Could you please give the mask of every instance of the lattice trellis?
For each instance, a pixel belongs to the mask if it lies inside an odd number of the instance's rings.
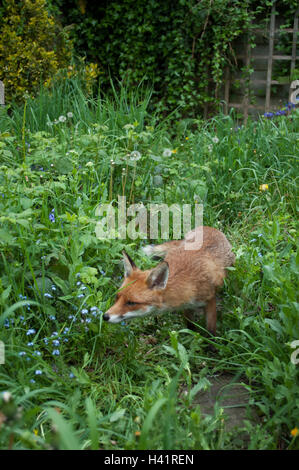
[[[249,40],[247,39],[244,53],[237,55],[237,59],[243,59],[246,69],[249,69],[252,60],[257,59],[263,59],[267,61],[267,74],[266,79],[253,79],[249,77],[248,81],[244,79],[237,80],[244,84],[244,93],[242,103],[230,102],[230,89],[233,79],[230,75],[230,71],[228,67],[226,68],[225,75],[224,98],[224,111],[227,115],[230,108],[235,108],[243,111],[244,121],[246,122],[248,118],[248,113],[249,109],[254,109],[260,111],[269,112],[271,104],[271,89],[272,85],[282,85],[283,83],[272,79],[273,65],[273,61],[280,60],[290,61],[290,75],[296,67],[296,61],[299,61],[299,56],[296,55],[298,28],[298,21],[299,7],[294,16],[294,21],[293,28],[285,29],[275,29],[276,17],[275,3],[272,7],[268,34],[269,40],[268,55],[254,55],[249,43]],[[282,33],[280,32],[292,33],[292,51],[291,55],[283,55],[275,54],[274,47],[275,33]],[[266,85],[265,101],[264,105],[259,105],[251,104],[249,98],[251,85]],[[252,31],[256,34],[264,34],[265,30],[255,29]],[[290,88],[289,97],[292,91]]]

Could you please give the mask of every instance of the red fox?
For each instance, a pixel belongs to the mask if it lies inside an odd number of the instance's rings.
[[[125,271],[125,278],[116,298],[114,305],[103,315],[103,319],[111,323],[116,323],[133,318],[146,316],[151,314],[182,309],[195,310],[200,307],[205,307],[207,328],[214,336],[216,332],[216,289],[222,285],[226,273],[225,268],[233,265],[235,261],[235,256],[232,251],[231,246],[224,234],[215,228],[204,226],[200,226],[188,233],[184,240],[177,240],[164,243],[160,245],[150,245],[143,248],[144,252],[148,255],[153,255],[165,258],[155,268],[143,271],[138,268],[127,253],[123,251],[123,259]],[[201,237],[201,243],[194,247],[195,241]]]

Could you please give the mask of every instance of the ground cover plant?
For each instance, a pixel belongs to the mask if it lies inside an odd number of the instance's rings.
[[[0,310],[1,341],[5,344],[5,363],[0,365],[0,447],[15,449],[283,449],[299,449],[299,369],[293,342],[299,339],[297,220],[297,197],[299,118],[298,110],[289,108],[285,115],[263,117],[240,126],[231,116],[219,115],[210,120],[160,121],[147,112],[151,94],[141,87],[132,93],[122,87],[115,89],[114,98],[86,98],[77,79],[68,79],[51,92],[42,90],[36,99],[27,98],[24,106],[2,107],[0,113]],[[142,268],[154,265],[138,250],[147,240],[98,240],[95,231],[97,222],[96,209],[100,203],[117,202],[118,195],[125,195],[128,203],[204,203],[204,223],[223,230],[232,243],[237,260],[220,294],[218,337],[212,339],[199,319],[197,331],[187,330],[181,315],[167,314],[157,319],[151,317],[120,325],[103,324],[101,315],[113,301],[122,277],[121,252],[124,247]],[[211,416],[204,416],[194,399],[198,392],[209,388],[212,376],[231,373],[237,382],[244,383],[249,393],[248,419],[237,429],[225,431],[225,410],[217,405]],[[217,351],[213,353],[208,347],[212,342]]]

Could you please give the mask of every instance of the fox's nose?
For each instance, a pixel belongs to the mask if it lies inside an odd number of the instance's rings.
[[[108,321],[110,318],[109,314],[107,313],[106,312],[103,316],[103,320]]]

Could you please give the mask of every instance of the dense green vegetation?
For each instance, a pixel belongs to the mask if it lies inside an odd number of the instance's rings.
[[[292,341],[299,340],[298,303],[297,199],[299,114],[295,109],[289,114],[238,126],[231,116],[218,116],[207,122],[198,120],[162,122],[147,111],[152,96],[140,86],[134,93],[122,88],[114,90],[114,98],[90,99],[84,93],[77,79],[67,79],[50,93],[42,90],[37,99],[27,98],[24,106],[0,109],[0,308],[1,339],[5,345],[5,363],[0,367],[0,406],[1,448],[120,449],[263,449],[298,448],[299,406],[299,366],[291,361]],[[140,252],[141,240],[97,240],[95,233],[97,218],[94,212],[98,204],[117,200],[118,195],[126,195],[128,202],[198,203],[204,203],[204,223],[223,230],[232,243],[237,259],[220,294],[221,300],[217,338],[211,339],[200,320],[197,331],[187,330],[180,315],[166,314],[158,318],[146,318],[119,325],[103,324],[102,313],[112,303],[122,275],[121,252],[123,248],[144,268],[152,264]],[[213,416],[204,417],[193,401],[197,392],[208,387],[212,376],[226,372],[232,374],[238,382],[245,383],[250,394],[249,415],[243,429],[223,432],[224,409],[216,406]],[[241,437],[243,430],[250,436],[245,444]],[[209,351],[211,341],[216,346],[216,354]]]
[[[258,27],[267,31],[273,0],[264,1],[250,0],[166,0],[162,1],[126,0],[121,2],[113,0],[90,3],[85,0],[52,0],[46,3],[52,6],[53,13],[68,30],[72,37],[75,53],[99,64],[101,86],[109,91],[109,75],[135,87],[143,79],[155,90],[150,104],[163,116],[172,111],[176,117],[191,117],[202,116],[205,108],[209,116],[215,113],[224,97],[223,88],[223,81],[225,77],[225,68],[242,70],[243,78],[247,78],[255,66],[252,62],[247,70],[245,64],[237,60],[236,46],[244,41],[247,34],[253,48],[257,39],[253,30]],[[284,19],[284,27],[293,28],[294,15],[299,3],[295,0],[282,0],[275,3],[278,16]],[[291,56],[291,35],[287,34],[282,37],[276,37],[275,49]],[[289,79],[289,62],[279,63],[279,75]],[[292,76],[297,77],[299,69],[295,69]]]
[[[176,0],[152,1],[137,0],[89,2],[85,0],[27,0],[20,2],[13,0],[4,0],[0,6],[0,66],[2,70],[0,79],[5,80],[7,103],[14,99],[22,100],[24,92],[36,95],[40,84],[55,85],[55,77],[61,74],[61,68],[66,66],[68,75],[76,75],[78,62],[86,64],[85,79],[88,83],[97,78],[104,93],[110,92],[110,78],[121,81],[130,87],[137,87],[141,80],[153,89],[150,107],[164,117],[171,112],[177,118],[197,117],[205,114],[210,116],[217,112],[224,97],[223,88],[226,66],[232,71],[241,69],[243,78],[247,79],[253,70],[254,64],[247,67],[237,57],[236,45],[242,43],[247,34],[253,48],[256,40],[254,29],[258,27],[267,31],[271,8],[274,0],[263,1],[251,0]],[[277,15],[284,20],[284,28],[292,28],[298,2],[294,0],[282,0],[276,3]],[[274,74],[276,79],[290,81],[298,78],[298,69],[294,69],[290,78],[289,62],[285,61],[274,62]],[[287,33],[275,38],[275,50],[288,55],[292,54],[291,35]],[[240,89],[241,84],[237,81],[232,85]]]

